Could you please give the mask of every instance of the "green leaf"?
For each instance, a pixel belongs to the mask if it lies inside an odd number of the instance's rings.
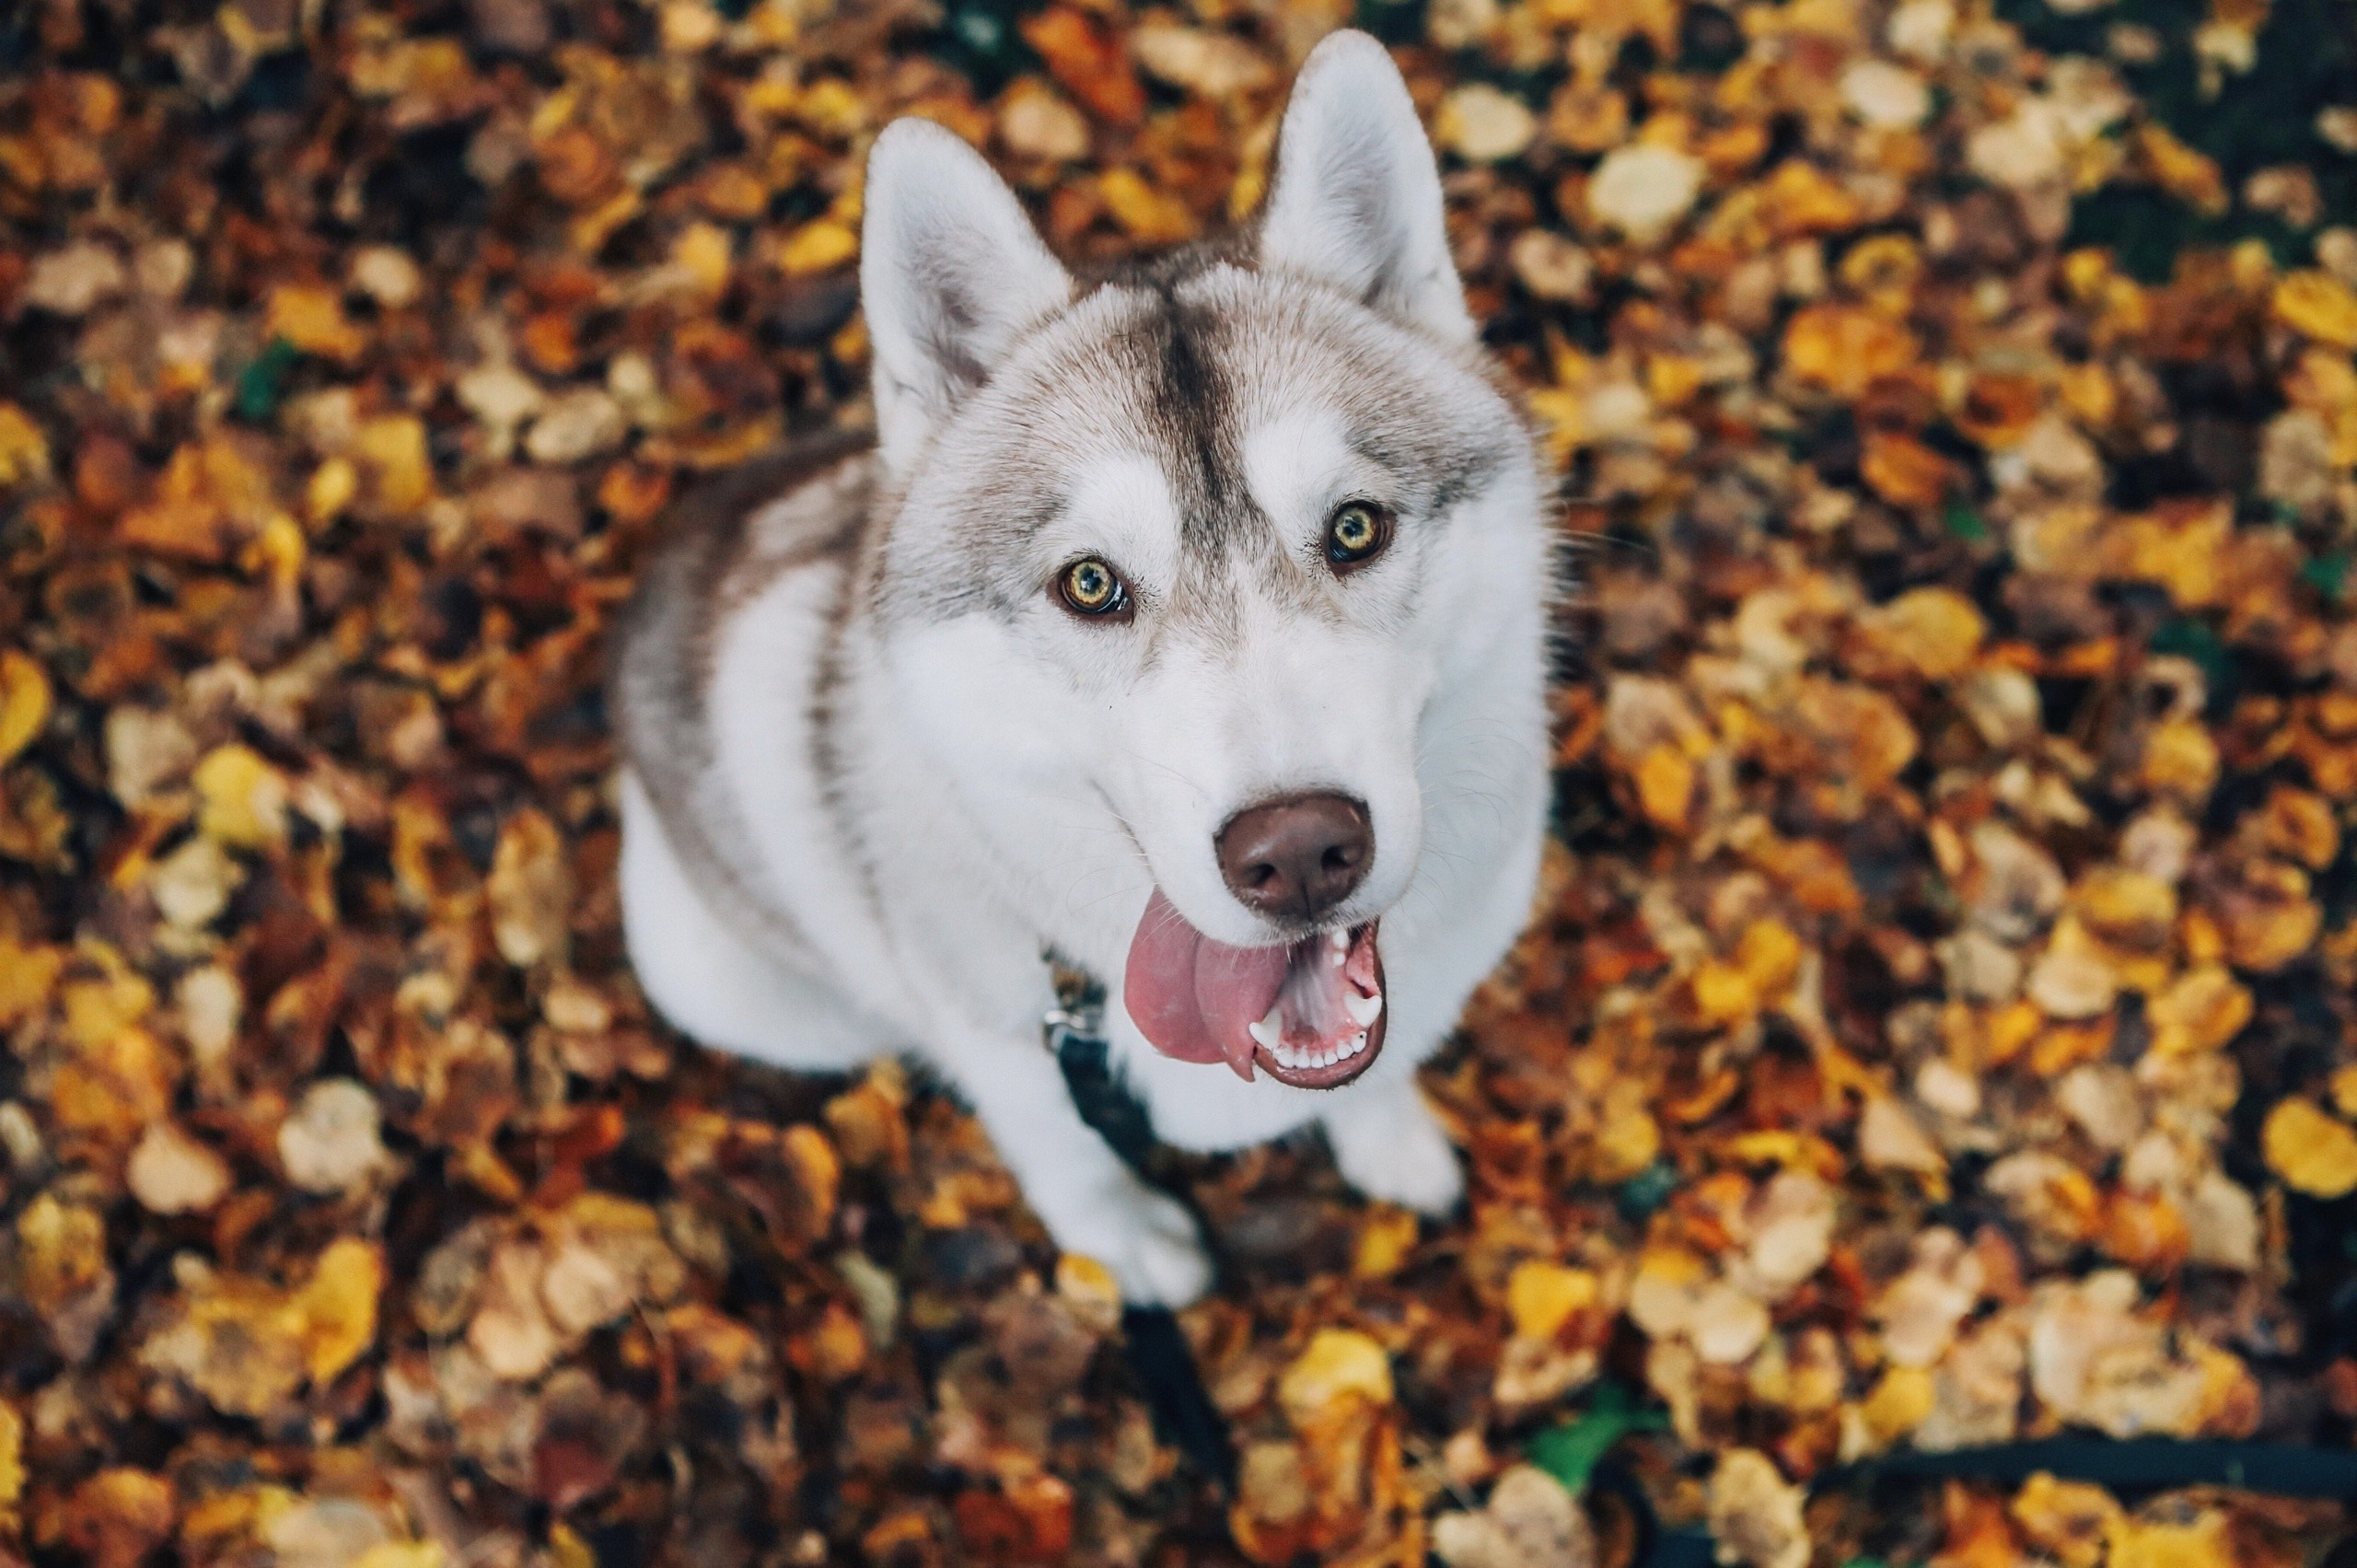
[[[2149,646],[2152,653],[2187,657],[2202,670],[2209,691],[2212,720],[2228,713],[2235,686],[2236,669],[2233,655],[2215,630],[2204,621],[2182,617],[2164,624],[2153,634]]]
[[[1660,1207],[1677,1189],[1680,1176],[1676,1167],[1664,1159],[1657,1159],[1654,1164],[1621,1184],[1618,1191],[1618,1202],[1622,1213],[1633,1220],[1642,1220]]]
[[[1577,1494],[1585,1489],[1596,1466],[1611,1448],[1631,1432],[1664,1429],[1667,1421],[1660,1411],[1638,1408],[1628,1391],[1621,1384],[1608,1381],[1598,1386],[1585,1412],[1533,1437],[1526,1450],[1527,1459]]]
[[[1943,524],[1954,537],[1969,541],[1984,540],[1990,536],[1985,523],[1970,505],[1961,501],[1950,501],[1942,512]]]
[[[2347,584],[2351,565],[2351,553],[2343,550],[2312,559],[2302,567],[2299,576],[2328,600],[2340,601]]]
[[[274,413],[282,395],[284,377],[299,356],[296,348],[284,337],[273,337],[259,356],[238,377],[234,393],[235,412],[239,418],[255,423],[266,421]]]

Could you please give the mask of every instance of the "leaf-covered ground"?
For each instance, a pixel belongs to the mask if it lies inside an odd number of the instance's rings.
[[[1869,1484],[1854,1460],[2063,1433],[2244,1436],[2348,1449],[2357,1411],[2357,6],[2327,0],[1194,0],[1187,8],[933,0],[29,0],[0,17],[0,1483],[6,1557],[53,1564],[1290,1563],[1514,1565],[1626,1561],[1631,1482],[1742,1563],[2301,1564],[2340,1533],[2336,1508],[2221,1492],[2115,1498],[2079,1482]],[[1394,43],[1443,149],[1459,265],[1566,474],[1559,845],[1533,929],[1425,1080],[1472,1172],[1467,1213],[1437,1226],[1352,1198],[1314,1144],[1167,1167],[1207,1219],[1224,1284],[1182,1321],[1241,1458],[1229,1498],[1156,1435],[1101,1269],[1054,1254],[969,1118],[889,1066],[853,1082],[794,1078],[701,1053],[649,1018],[618,943],[601,644],[671,501],[702,475],[810,426],[865,419],[853,262],[863,149],[893,114],[929,114],[988,148],[1070,256],[1179,242],[1251,208],[1290,73],[1318,35],[1353,19]],[[1619,1481],[1580,1512],[1566,1491],[1608,1446]]]

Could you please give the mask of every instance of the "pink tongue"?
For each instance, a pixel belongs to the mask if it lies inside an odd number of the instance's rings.
[[[1286,947],[1239,948],[1214,942],[1192,927],[1156,889],[1134,935],[1125,969],[1124,1003],[1146,1040],[1164,1054],[1194,1063],[1226,1062],[1242,1078],[1251,1081],[1254,1043],[1247,1029],[1269,1012],[1288,972],[1291,950]]]

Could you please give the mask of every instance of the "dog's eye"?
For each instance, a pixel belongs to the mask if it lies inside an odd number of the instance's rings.
[[[1086,556],[1064,568],[1057,582],[1057,595],[1066,608],[1074,613],[1088,618],[1113,618],[1126,615],[1131,608],[1129,590],[1112,568],[1100,558]]]
[[[1325,542],[1325,554],[1329,564],[1339,575],[1353,570],[1377,556],[1391,540],[1392,527],[1389,513],[1371,503],[1354,501],[1339,507],[1329,521]]]

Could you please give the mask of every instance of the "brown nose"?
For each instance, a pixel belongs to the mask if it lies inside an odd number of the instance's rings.
[[[1315,920],[1346,899],[1362,881],[1372,857],[1373,837],[1366,808],[1358,802],[1331,792],[1273,798],[1237,814],[1221,831],[1214,845],[1225,884],[1241,902],[1259,912],[1280,919]]]

